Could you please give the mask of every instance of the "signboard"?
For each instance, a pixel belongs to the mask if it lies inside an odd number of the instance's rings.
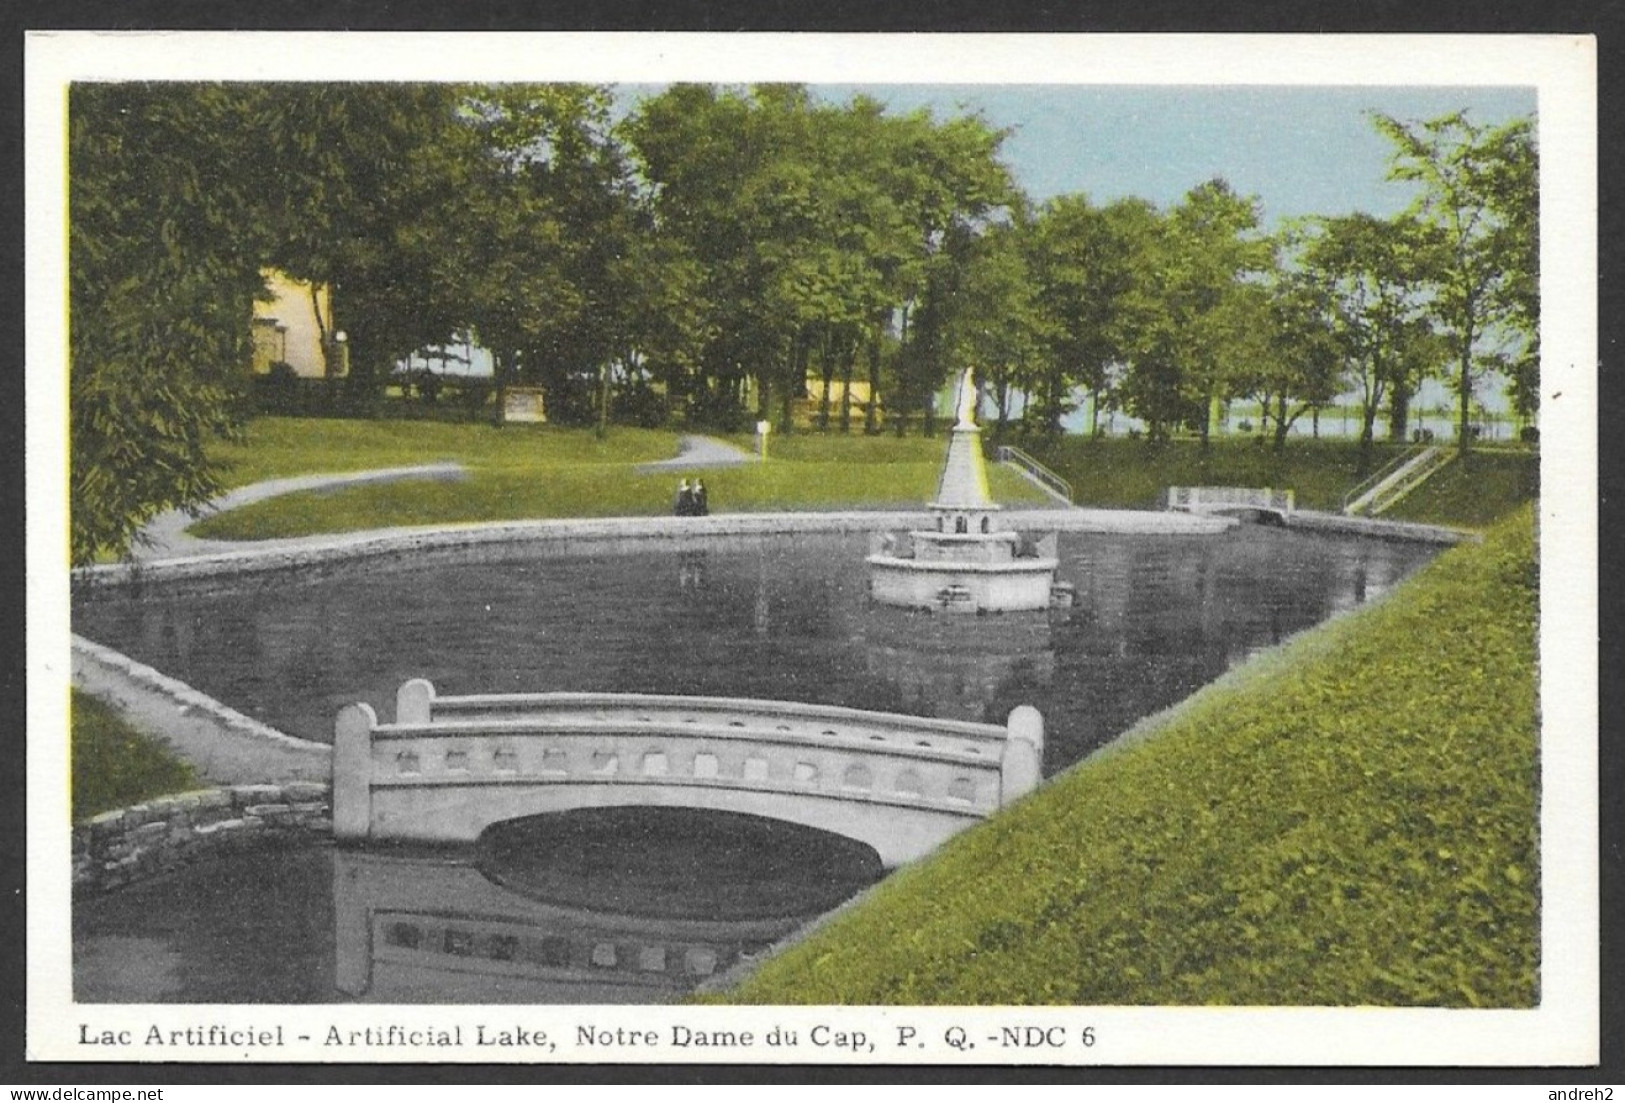
[[[538,387],[510,387],[506,390],[503,411],[503,422],[521,422],[542,423],[546,422],[544,390]]]

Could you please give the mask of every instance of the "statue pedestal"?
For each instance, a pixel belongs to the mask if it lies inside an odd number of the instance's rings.
[[[1041,610],[1049,608],[1057,564],[1052,537],[1036,548],[1026,544],[1019,533],[996,527],[995,516],[1000,507],[989,496],[979,429],[974,422],[975,390],[970,370],[965,371],[959,384],[959,420],[953,429],[935,501],[929,505],[936,517],[935,529],[911,531],[900,548],[894,540],[873,548],[868,558],[871,598],[884,605],[969,613]]]
[[[955,613],[976,613],[1044,610],[1049,607],[1057,560],[1032,558],[993,562],[977,562],[955,559],[910,558],[874,555],[868,557],[871,597],[880,604]]]

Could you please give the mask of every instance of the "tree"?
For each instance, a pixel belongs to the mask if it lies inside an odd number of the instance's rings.
[[[1242,292],[1252,299],[1251,310],[1259,347],[1251,366],[1241,372],[1235,382],[1236,392],[1258,401],[1263,411],[1263,428],[1271,429],[1272,447],[1277,452],[1282,451],[1292,426],[1305,413],[1331,402],[1338,394],[1343,382],[1343,364],[1335,334],[1333,309],[1326,292],[1303,274],[1279,273],[1273,286],[1248,285]]]
[[[689,279],[686,291],[705,320],[685,329],[702,343],[683,357],[699,366],[707,380],[697,388],[737,397],[748,377],[756,381],[758,419],[769,417],[776,384],[785,383],[796,322],[782,311],[789,297],[788,270],[795,260],[799,215],[806,210],[810,172],[793,164],[800,152],[793,140],[794,117],[806,107],[804,94],[795,90],[724,91],[708,85],[677,84],[644,101],[622,127],[651,198],[655,231],[669,242],[665,252]]]
[[[1361,468],[1368,467],[1378,415],[1386,399],[1391,412],[1390,433],[1394,440],[1405,440],[1410,399],[1437,364],[1438,344],[1421,289],[1427,273],[1429,242],[1426,230],[1407,214],[1386,220],[1360,213],[1315,221],[1303,249],[1304,274],[1324,294],[1346,375],[1359,389],[1361,409]]]
[[[640,262],[651,254],[637,245],[647,232],[647,217],[634,196],[629,170],[610,126],[611,96],[606,88],[577,84],[517,84],[471,89],[466,94],[464,113],[479,136],[479,148],[457,217],[447,223],[456,240],[445,244],[446,256],[456,258],[455,278],[465,319],[496,357],[499,389],[515,378],[545,385],[558,417],[595,420],[600,434],[606,432],[615,369],[627,387],[644,385],[635,331],[639,323]]]
[[[1031,232],[1024,219],[991,227],[976,244],[965,273],[958,316],[953,321],[953,359],[957,363],[976,367],[978,383],[992,388],[997,411],[992,440],[1003,440],[1010,418],[1012,391],[1030,388],[1041,358],[1042,322],[1035,296],[1035,286],[1027,265],[1026,236]]]
[[[1038,407],[1048,433],[1059,433],[1065,398],[1074,387],[1085,387],[1091,394],[1092,429],[1098,432],[1101,400],[1111,387],[1113,368],[1129,361],[1141,333],[1148,323],[1150,303],[1147,274],[1152,266],[1151,249],[1159,229],[1159,216],[1149,204],[1139,200],[1122,200],[1101,208],[1093,207],[1084,195],[1066,195],[1049,201],[1039,212],[1030,240],[1037,299],[1044,318],[1045,358],[1036,386]]]
[[[989,218],[1012,194],[1007,171],[993,157],[1003,136],[977,119],[933,120],[927,112],[889,119],[874,101],[859,98],[846,105],[820,104],[800,85],[761,85],[742,91],[678,84],[643,102],[623,126],[651,206],[654,230],[692,308],[682,331],[695,343],[681,358],[695,367],[694,394],[736,395],[747,376],[756,383],[758,418],[777,416],[788,431],[792,404],[814,372],[820,381],[818,424],[827,428],[835,415],[830,398],[836,376],[849,383],[864,349],[873,393],[879,393],[882,342],[893,315],[902,317],[892,405],[901,428],[910,405],[927,405],[947,370],[953,320],[964,264]],[[841,409],[842,428],[851,427],[849,399]],[[865,429],[874,430],[872,403]]]
[[[1488,367],[1509,365],[1508,341],[1521,332],[1527,350],[1532,349],[1538,297],[1533,126],[1527,117],[1498,126],[1474,125],[1462,111],[1423,122],[1407,123],[1382,114],[1372,116],[1377,129],[1394,144],[1389,177],[1421,185],[1411,209],[1428,236],[1426,277],[1432,292],[1429,309],[1450,349],[1459,412],[1458,447],[1465,452],[1471,444],[1470,406],[1476,378]]]
[[[260,261],[312,285],[331,288],[333,318],[316,311],[325,354],[339,328],[349,337],[352,384],[363,389],[381,385],[393,363],[416,349],[446,341],[467,324],[460,262],[467,221],[458,217],[469,209],[487,153],[467,114],[468,89],[458,85],[313,83],[241,85],[236,90],[252,113],[256,206],[274,245]]]
[[[1525,126],[1509,132],[1493,167],[1494,181],[1490,191],[1492,205],[1507,224],[1512,245],[1505,298],[1508,306],[1507,323],[1521,338],[1521,346],[1505,357],[1502,366],[1508,376],[1508,394],[1518,415],[1526,421],[1534,419],[1539,403],[1540,312],[1538,158],[1531,127]]]
[[[506,208],[492,197],[497,151],[476,122],[468,88],[448,85],[121,84],[75,86],[70,99],[70,257],[73,555],[76,562],[125,551],[144,522],[162,509],[195,506],[218,491],[219,480],[206,448],[209,439],[234,432],[248,381],[249,319],[267,267],[334,290],[336,317],[316,306],[325,352],[340,327],[349,332],[356,378],[375,383],[398,358],[423,345],[443,342],[474,321],[471,271],[483,260],[477,247],[492,215]],[[522,250],[506,246],[487,255],[509,261]]]
[[[1148,422],[1152,438],[1166,435],[1169,427],[1182,421],[1197,428],[1204,450],[1209,442],[1213,402],[1231,394],[1257,354],[1256,297],[1245,292],[1243,287],[1268,275],[1275,265],[1273,242],[1260,233],[1256,200],[1236,195],[1225,180],[1216,178],[1194,188],[1163,220],[1154,253],[1160,289],[1157,306],[1139,337],[1139,348],[1124,385],[1131,411]]]
[[[72,562],[86,565],[102,553],[125,554],[143,523],[162,510],[195,506],[219,491],[220,482],[205,450],[211,439],[233,435],[243,412],[239,400],[246,385],[252,304],[266,289],[259,272],[271,243],[253,195],[257,152],[250,140],[252,118],[245,100],[219,85],[75,84],[69,98],[70,485]]]
[[[890,131],[894,188],[914,235],[913,255],[897,270],[900,316],[895,429],[900,436],[906,432],[908,411],[917,405],[922,411],[925,433],[934,433],[935,396],[952,373],[950,328],[958,308],[957,299],[977,238],[1010,211],[1018,194],[1007,168],[998,158],[999,148],[1009,133],[972,114],[938,122],[925,109],[896,120]]]

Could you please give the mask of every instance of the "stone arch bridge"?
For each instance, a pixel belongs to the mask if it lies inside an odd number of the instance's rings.
[[[1290,520],[1295,511],[1295,493],[1289,489],[1212,486],[1168,487],[1165,498],[1167,510],[1184,512],[1258,518],[1265,517],[1283,523]]]
[[[588,807],[664,805],[756,814],[830,831],[872,846],[888,869],[920,857],[952,835],[1035,788],[1041,777],[1043,721],[1030,705],[1016,708],[1004,726],[767,700],[622,694],[558,693],[440,696],[427,680],[413,679],[399,688],[395,723],[382,723],[367,703],[346,706],[337,716],[333,760],[333,832],[342,841],[471,842],[491,824],[531,815]]]

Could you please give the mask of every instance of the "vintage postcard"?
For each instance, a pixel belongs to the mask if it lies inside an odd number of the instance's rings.
[[[28,1059],[55,1062],[1585,1066],[1598,1061],[1595,41],[1583,37],[152,33],[37,32],[28,37]]]

